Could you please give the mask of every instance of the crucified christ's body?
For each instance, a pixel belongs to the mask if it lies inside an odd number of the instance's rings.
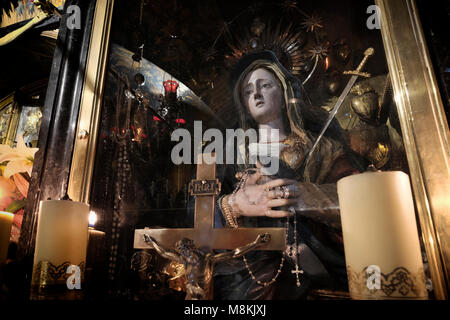
[[[166,249],[160,246],[155,239],[144,233],[145,242],[151,245],[164,258],[184,264],[186,277],[186,300],[199,300],[210,299],[212,294],[212,279],[215,262],[238,258],[270,241],[270,233],[259,234],[254,241],[246,245],[233,250],[216,254],[211,251],[206,253],[196,248],[192,240],[185,238],[179,241],[175,245],[175,250]]]

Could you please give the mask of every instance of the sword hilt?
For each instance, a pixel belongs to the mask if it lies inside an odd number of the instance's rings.
[[[371,74],[366,72],[361,72],[362,69],[366,63],[369,57],[373,55],[375,51],[374,50],[374,49],[370,47],[364,53],[364,57],[360,64],[359,65],[356,70],[350,71],[344,71],[344,74],[347,75],[354,75],[368,78],[371,77]]]

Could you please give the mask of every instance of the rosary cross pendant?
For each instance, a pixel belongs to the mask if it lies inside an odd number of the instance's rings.
[[[299,278],[299,273],[303,274],[305,272],[297,267],[299,266],[297,265],[296,264],[295,269],[291,270],[291,273],[296,275],[297,282],[296,283],[297,287],[300,287],[301,284]]]

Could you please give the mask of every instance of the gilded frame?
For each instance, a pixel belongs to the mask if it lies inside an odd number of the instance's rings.
[[[14,99],[15,95],[14,92],[3,98],[0,102],[0,117],[2,116],[4,109],[12,104],[12,110],[11,117],[8,122],[7,127],[6,137],[4,139],[0,139],[0,144],[7,144],[13,147],[14,143],[18,125],[19,124],[20,114],[18,106]]]
[[[423,239],[429,262],[431,275],[436,299],[447,299],[449,285],[450,263],[450,236],[445,232],[450,223],[448,193],[450,189],[449,150],[449,132],[437,83],[431,64],[416,6],[414,0],[375,0],[375,4],[380,8],[381,31],[403,134],[404,142],[411,174],[411,180]],[[102,100],[114,0],[98,0],[94,19],[77,129],[77,137],[74,147],[68,190],[68,194],[72,199],[89,203],[89,198],[97,140],[98,124]]]
[[[83,88],[79,112],[77,128],[68,186],[68,194],[71,199],[76,201],[89,202],[89,195],[95,159],[95,150],[97,143],[98,124],[100,115],[109,44],[109,35],[111,27],[112,15],[114,0],[97,0],[92,27]]]
[[[447,299],[448,295],[450,270],[450,237],[447,232],[450,221],[450,202],[448,198],[448,190],[450,190],[449,142],[450,140],[449,131],[439,90],[422,29],[417,8],[414,0],[391,1],[385,0],[376,0],[375,3],[379,6],[381,15],[380,24],[389,70],[391,75],[395,99],[402,129],[404,143],[410,170],[411,182],[424,244],[426,250],[436,299]]]

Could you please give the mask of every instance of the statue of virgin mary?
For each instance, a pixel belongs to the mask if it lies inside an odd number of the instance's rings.
[[[312,107],[300,81],[285,69],[271,50],[246,55],[237,63],[231,74],[231,84],[234,102],[239,114],[240,125],[243,130],[254,129],[258,137],[257,143],[244,142],[237,146],[237,152],[244,160],[241,165],[228,165],[218,170],[223,187],[215,213],[215,227],[286,227],[287,233],[285,252],[258,251],[247,254],[244,258],[217,264],[214,276],[214,299],[306,299],[313,288],[318,288],[347,291],[347,282],[336,187],[336,183],[340,178],[361,171],[362,166],[358,158],[346,147],[341,129],[337,121],[333,121],[313,153],[308,157],[310,151],[329,114],[325,110]],[[248,161],[255,153],[261,155],[261,151],[279,162],[278,172],[269,174],[262,164],[253,164]],[[269,151],[278,150],[277,155]]]

